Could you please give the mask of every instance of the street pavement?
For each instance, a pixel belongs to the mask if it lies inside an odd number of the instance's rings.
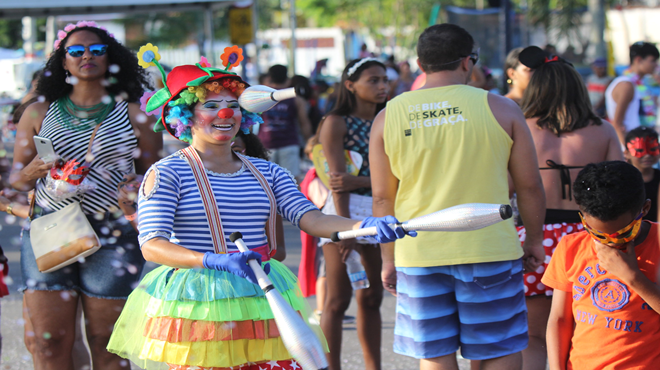
[[[2,354],[0,358],[0,369],[33,369],[33,364],[30,356],[23,343],[22,295],[16,291],[22,283],[20,271],[20,239],[19,241],[21,219],[0,214],[0,242],[9,261],[9,284],[10,295],[1,299],[1,316]],[[383,319],[382,338],[382,369],[387,370],[402,370],[415,369],[419,367],[417,360],[396,354],[392,350],[395,310],[396,301],[394,297],[386,293],[381,309]],[[344,325],[342,354],[343,370],[356,370],[364,368],[361,348],[357,336],[355,324]],[[296,275],[301,256],[301,246],[299,230],[285,221],[285,234],[287,257],[284,262]],[[346,313],[356,317],[356,304],[354,299]],[[465,370],[469,369],[468,361],[459,358],[459,370]],[[312,296],[309,300],[310,306],[315,307],[315,301]]]

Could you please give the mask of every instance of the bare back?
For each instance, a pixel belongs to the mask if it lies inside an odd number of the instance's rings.
[[[527,122],[535,144],[539,168],[545,168],[549,167],[546,161],[550,160],[559,165],[582,167],[590,163],[595,163],[607,160],[623,160],[623,154],[615,130],[609,123],[604,121],[601,125],[592,125],[567,133],[563,133],[559,137],[548,129],[540,129],[536,124],[537,118],[529,118]],[[578,210],[576,203],[565,188],[565,200],[562,193],[561,171],[557,169],[545,169],[540,171],[546,197],[546,205],[548,209]],[[569,169],[571,186],[581,168]]]

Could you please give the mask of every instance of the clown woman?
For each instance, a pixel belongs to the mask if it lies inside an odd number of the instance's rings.
[[[257,369],[264,364],[285,369],[301,369],[283,345],[277,325],[266,299],[247,263],[249,259],[259,260],[277,289],[294,309],[305,317],[309,313],[295,277],[283,264],[270,258],[275,252],[274,218],[279,214],[309,234],[327,238],[335,231],[377,226],[380,234],[376,237],[382,244],[404,236],[402,228],[393,229],[386,225],[397,221],[393,217],[369,218],[361,222],[323,214],[297,190],[296,183],[287,171],[273,163],[232,152],[231,142],[239,130],[249,132],[250,126],[261,121],[260,116],[240,108],[238,98],[249,85],[230,70],[242,60],[242,50],[236,46],[226,49],[222,57],[224,68],[214,68],[204,59],[199,64],[176,66],[164,80],[165,87],[149,97],[144,107],[148,115],[162,107],[162,118],[154,130],[163,130],[191,145],[152,165],[139,191],[138,206],[139,242],[145,259],[163,265],[147,275],[130,296],[113,332],[108,349],[144,368],[155,369]],[[161,69],[157,47],[149,44],[140,49],[138,57],[143,68],[154,65]],[[228,237],[234,232],[241,232],[250,251],[242,253]]]

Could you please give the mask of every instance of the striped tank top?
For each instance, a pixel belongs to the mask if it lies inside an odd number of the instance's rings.
[[[86,214],[91,214],[108,211],[112,207],[117,208],[117,186],[125,174],[135,172],[134,157],[137,153],[137,146],[138,142],[129,119],[127,102],[118,102],[99,128],[92,145],[92,162],[87,164],[91,169],[87,177],[96,187],[95,191],[85,194],[82,207]],[[61,115],[56,102],[50,105],[38,135],[52,140],[55,152],[65,161],[76,159],[79,163],[84,161],[89,143],[94,127],[79,131],[70,130],[61,123],[63,119],[70,119]],[[36,189],[36,203],[47,211],[59,210],[76,200],[81,202],[81,197],[74,197],[58,202],[54,201],[45,190],[45,178],[37,180]]]

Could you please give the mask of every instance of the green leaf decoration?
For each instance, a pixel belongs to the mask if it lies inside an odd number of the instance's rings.
[[[187,86],[192,87],[200,86],[202,84],[208,80],[208,79],[213,76],[205,76],[198,78],[187,83]]]
[[[158,119],[158,120],[154,126],[153,131],[157,133],[161,132],[166,130],[166,129],[163,123],[162,117]]]
[[[159,90],[151,97],[147,103],[146,108],[146,112],[151,112],[159,108],[167,102],[172,96],[168,88],[166,87]]]

